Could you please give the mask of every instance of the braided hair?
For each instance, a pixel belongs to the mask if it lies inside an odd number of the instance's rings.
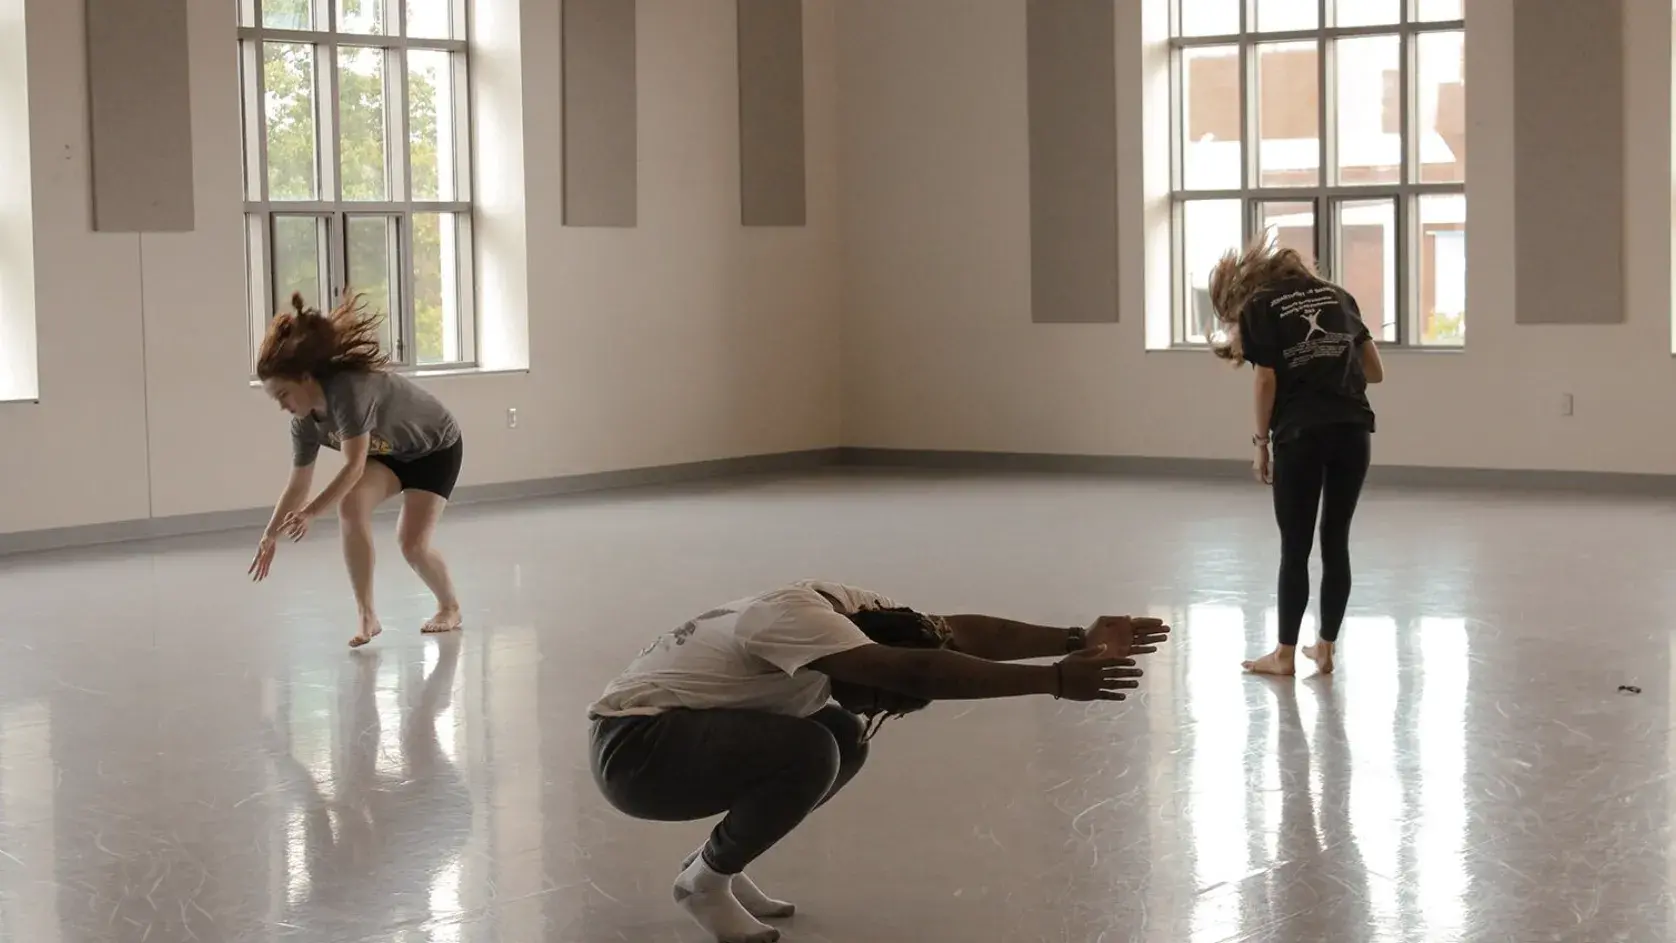
[[[878,644],[901,648],[924,649],[945,649],[950,642],[950,631],[944,620],[903,607],[889,608],[863,608],[847,616],[868,639]],[[874,706],[860,712],[866,720],[863,742],[870,741],[888,719],[895,716],[904,716],[929,706],[929,700],[889,692],[892,706],[879,704],[879,691],[874,691]]]

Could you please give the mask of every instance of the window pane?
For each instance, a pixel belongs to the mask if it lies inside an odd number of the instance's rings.
[[[321,217],[275,215],[272,220],[274,298],[272,304],[275,312],[289,308],[289,299],[294,292],[302,294],[305,303],[319,309],[325,309],[323,286],[325,279],[325,224]]]
[[[1257,29],[1266,32],[1286,30],[1315,29],[1319,24],[1319,8],[1317,0],[1257,0],[1256,8]]]
[[[315,75],[315,47],[307,44],[267,43],[264,47],[265,113],[266,122],[269,200],[312,200],[318,198],[318,162]]]
[[[448,52],[430,50],[412,50],[408,54],[409,157],[413,200],[454,200],[456,196],[454,89],[451,56]]]
[[[1243,208],[1240,200],[1188,201],[1182,205],[1181,220],[1185,280],[1183,341],[1204,344],[1217,325],[1209,294],[1209,276],[1216,262],[1228,251],[1239,248],[1243,242]]]
[[[261,160],[261,141],[262,103],[259,97],[258,73],[265,67],[260,58],[261,50],[257,44],[240,42],[238,50],[241,126],[241,153],[244,163],[243,179],[245,199],[249,201],[263,201],[264,182]]]
[[[1423,196],[1419,198],[1419,280],[1418,343],[1429,345],[1460,345],[1464,343],[1466,287],[1466,243],[1465,222],[1466,196],[1458,194]]]
[[[1465,0],[1418,0],[1417,19],[1424,21],[1434,21],[1459,20],[1464,18],[1464,12]]]
[[[382,35],[387,33],[385,6],[385,0],[337,0],[337,30],[342,33]]]
[[[1335,0],[1335,9],[1336,25],[1343,27],[1392,24],[1396,23],[1400,20],[1402,0]]]
[[[452,35],[453,13],[451,0],[407,0],[407,32],[410,37],[439,39],[458,38]]]
[[[1338,270],[1335,280],[1355,297],[1365,323],[1376,338],[1388,342],[1398,340],[1397,276],[1396,269],[1396,205],[1393,199],[1341,202],[1337,210],[1337,248]]]
[[[459,223],[454,214],[415,214],[413,218],[413,275],[417,363],[425,364],[458,362],[461,358],[462,310],[459,279],[460,253]]]
[[[1265,202],[1258,205],[1259,215],[1259,229],[1269,233],[1270,243],[1297,251],[1305,260],[1313,264],[1316,259],[1316,232],[1315,207],[1313,202]]]
[[[1178,35],[1189,36],[1233,35],[1240,31],[1240,0],[1176,0]]]
[[[1401,181],[1402,151],[1401,124],[1401,38],[1393,35],[1340,40],[1337,45],[1336,65],[1337,161],[1339,183],[1346,185],[1397,183]]]
[[[1258,115],[1259,133],[1259,186],[1309,186],[1319,183],[1320,167],[1319,94],[1319,47],[1316,41],[1262,44],[1257,46],[1259,99]]]
[[[399,295],[392,274],[399,271],[399,240],[396,218],[384,216],[351,216],[347,220],[346,277],[349,290],[365,295],[365,302],[370,310],[384,315],[380,330],[380,342],[383,349],[393,354],[397,352],[393,330],[399,305]]]
[[[386,96],[384,79],[385,53],[381,49],[362,47],[339,47],[339,170],[344,199],[352,201],[380,201],[389,199]]]
[[[1184,189],[1234,189],[1240,187],[1242,154],[1239,52],[1235,45],[1183,49],[1180,54],[1182,102],[1182,185]]]
[[[1420,34],[1416,41],[1418,113],[1418,145],[1421,182],[1461,182],[1465,180],[1465,145],[1464,34],[1459,31]]]
[[[311,30],[317,28],[313,0],[261,0],[262,26],[272,29]]]

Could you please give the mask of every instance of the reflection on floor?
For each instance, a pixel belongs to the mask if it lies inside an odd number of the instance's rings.
[[[989,611],[1060,624],[1132,609],[1169,615],[1179,630],[1129,705],[1083,706],[1044,700],[947,705],[887,726],[857,783],[754,869],[764,888],[801,905],[785,939],[810,942],[1658,940],[1676,937],[1671,627],[1675,611],[1667,508],[1649,503],[1385,492],[1369,494],[1356,533],[1357,586],[1338,676],[1280,682],[1241,677],[1237,660],[1272,639],[1275,542],[1265,493],[1254,487],[1058,478],[840,474],[543,503],[459,509],[444,526],[470,619],[464,636],[422,640],[425,595],[390,547],[380,571],[387,633],[373,647],[350,652],[351,610],[330,529],[282,550],[268,584],[243,579],[251,535],[224,535],[0,561],[7,620],[0,663],[0,941],[700,941],[669,902],[669,881],[706,826],[626,822],[598,799],[585,766],[583,707],[645,641],[710,604],[803,575],[852,581],[931,611]]]

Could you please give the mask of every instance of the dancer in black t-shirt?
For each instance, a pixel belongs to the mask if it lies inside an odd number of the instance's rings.
[[[1352,582],[1349,549],[1350,525],[1369,465],[1375,417],[1366,395],[1366,385],[1383,381],[1383,364],[1352,294],[1320,277],[1295,250],[1277,247],[1265,233],[1242,251],[1227,253],[1211,273],[1210,292],[1220,325],[1212,346],[1218,357],[1255,367],[1255,476],[1271,486],[1282,546],[1278,593],[1279,639],[1275,651],[1243,664],[1252,673],[1294,675],[1296,644],[1310,589],[1308,568],[1318,511],[1323,561],[1318,642],[1304,651],[1324,673],[1333,671],[1334,649],[1347,606]]]

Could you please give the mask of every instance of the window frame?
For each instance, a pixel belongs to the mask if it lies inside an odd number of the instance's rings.
[[[253,359],[271,317],[288,305],[289,289],[275,284],[274,222],[285,217],[316,217],[324,222],[321,268],[322,308],[340,298],[347,280],[350,220],[380,216],[394,220],[396,245],[391,273],[392,311],[384,312],[392,331],[391,368],[404,372],[450,371],[479,368],[477,349],[479,329],[475,289],[473,136],[469,55],[469,0],[449,0],[451,39],[407,36],[408,0],[383,0],[387,30],[381,35],[338,30],[339,0],[307,0],[315,17],[314,29],[280,29],[263,26],[263,0],[236,0],[248,309]],[[312,46],[316,200],[273,199],[270,193],[265,51],[270,42]],[[373,49],[383,54],[386,200],[344,200],[340,158],[343,149],[339,96],[340,48]],[[452,200],[423,200],[413,198],[408,52],[426,50],[448,53],[450,134],[452,145]],[[441,265],[454,267],[458,330],[458,357],[432,362],[418,363],[414,254],[414,217],[430,215],[454,217],[454,258],[441,258]]]
[[[1421,252],[1420,197],[1435,195],[1466,197],[1466,181],[1423,183],[1419,152],[1418,39],[1426,34],[1465,33],[1465,19],[1418,20],[1419,0],[1399,0],[1400,19],[1393,23],[1339,27],[1331,24],[1337,0],[1317,0],[1317,24],[1311,28],[1265,31],[1256,28],[1258,0],[1239,0],[1239,32],[1181,36],[1182,4],[1192,0],[1169,0],[1169,150],[1171,347],[1199,349],[1210,341],[1194,339],[1191,274],[1186,261],[1185,204],[1208,200],[1240,201],[1244,241],[1257,235],[1265,203],[1309,203],[1314,209],[1314,255],[1323,273],[1334,278],[1340,262],[1339,208],[1342,204],[1385,200],[1395,202],[1395,331],[1386,335],[1386,325],[1370,326],[1382,345],[1443,352],[1463,349],[1465,326],[1459,343],[1420,343]],[[1399,37],[1399,130],[1402,160],[1397,183],[1344,184],[1337,182],[1337,43],[1342,39]],[[1261,103],[1258,48],[1287,41],[1315,44],[1320,172],[1314,185],[1265,187],[1260,184],[1259,107]],[[1230,188],[1185,189],[1185,139],[1187,114],[1185,62],[1187,50],[1210,47],[1236,47],[1238,52],[1240,148],[1240,186]]]

